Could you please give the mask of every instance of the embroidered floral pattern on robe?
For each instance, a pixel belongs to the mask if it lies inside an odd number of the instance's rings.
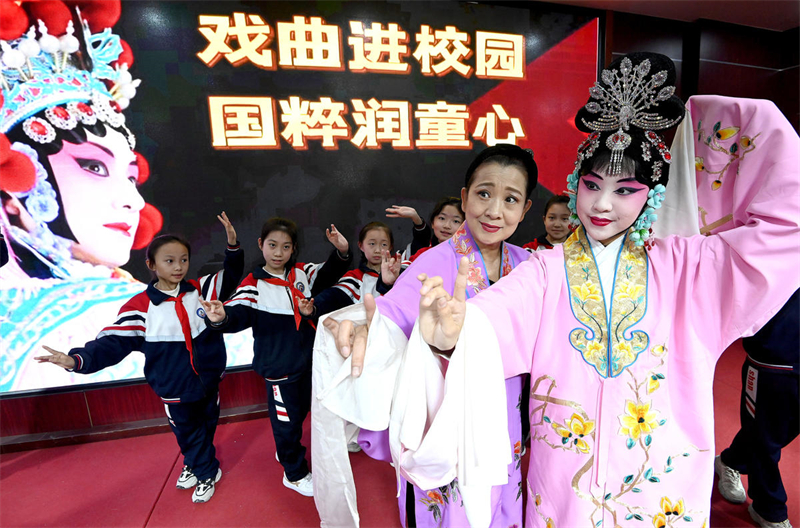
[[[564,244],[565,269],[570,291],[570,298],[573,315],[586,327],[573,329],[569,337],[571,344],[602,377],[616,377],[635,361],[640,352],[648,348],[649,336],[641,330],[634,330],[626,335],[627,330],[641,320],[646,310],[648,266],[645,249],[628,242],[626,233],[616,266],[614,289],[611,298],[611,313],[609,318],[598,270],[585,230],[581,227],[574,232]]]
[[[617,432],[631,453],[628,463],[632,463],[630,473],[623,477],[618,488],[597,496],[581,488],[581,480],[590,470],[595,461],[594,445],[596,433],[596,422],[587,415],[580,403],[551,396],[557,384],[555,379],[545,374],[533,382],[531,392],[532,400],[540,404],[531,408],[531,416],[540,415],[540,419],[532,423],[532,441],[543,442],[551,448],[570,452],[586,460],[572,478],[571,486],[577,497],[595,504],[590,520],[593,525],[598,526],[595,515],[604,510],[612,515],[617,526],[623,520],[650,521],[655,528],[679,526],[674,522],[681,520],[691,524],[694,520],[682,497],[672,498],[657,495],[658,485],[664,477],[676,469],[676,460],[691,456],[689,450],[702,451],[693,446],[667,457],[663,464],[651,459],[649,451],[659,431],[667,422],[653,405],[653,400],[645,397],[657,391],[666,377],[662,372],[668,351],[664,344],[650,348],[650,356],[659,362],[639,380],[631,369],[625,369],[630,379],[627,384],[631,391],[631,398],[625,400],[624,408],[618,416],[620,426]],[[656,492],[649,507],[630,504],[626,498],[629,494],[644,495]],[[541,511],[541,495],[531,491],[536,511],[548,527],[553,524],[553,520]],[[552,418],[565,408],[567,413],[563,419]]]
[[[480,255],[480,251],[466,227],[464,222],[457,232],[448,240],[457,254],[468,257],[469,261],[469,268],[467,282],[467,298],[475,295],[489,286],[488,278],[484,263]],[[504,241],[502,244],[502,255],[501,276],[508,274],[514,267],[507,245]]]

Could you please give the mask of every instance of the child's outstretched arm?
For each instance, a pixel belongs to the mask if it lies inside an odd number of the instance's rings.
[[[140,350],[144,340],[146,323],[147,301],[146,294],[142,293],[134,297],[123,305],[118,314],[117,320],[111,325],[104,328],[95,340],[88,342],[83,348],[73,348],[67,355],[48,347],[43,347],[52,355],[33,358],[40,363],[49,362],[80,373],[87,374],[95,372],[118,363],[134,350]]]

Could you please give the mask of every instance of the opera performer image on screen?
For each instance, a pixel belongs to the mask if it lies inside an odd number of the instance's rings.
[[[129,261],[131,250],[145,247],[162,226],[161,212],[143,200],[138,189],[148,178],[148,165],[135,150],[135,138],[127,127],[122,110],[127,107],[139,84],[127,70],[133,56],[124,50],[119,37],[106,28],[114,24],[120,15],[120,1],[112,1],[65,20],[59,11],[29,13],[12,3],[14,25],[2,28],[2,107],[0,111],[0,198],[0,224],[10,260],[0,268],[0,393],[74,383],[61,372],[38,368],[32,359],[44,341],[71,349],[95,338],[105,323],[114,318],[123,302],[146,287],[120,268]],[[142,376],[143,356],[136,354],[112,369],[81,379],[82,383]]]

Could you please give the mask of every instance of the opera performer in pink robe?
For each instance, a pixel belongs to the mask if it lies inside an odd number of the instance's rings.
[[[717,359],[735,339],[755,334],[783,305],[800,284],[800,138],[772,102],[704,96],[689,99],[687,133],[683,137],[693,173],[672,177],[695,179],[694,169],[729,202],[731,229],[709,236],[650,238],[650,226],[664,197],[672,156],[655,130],[674,126],[683,114],[672,97],[674,66],[665,56],[637,53],[614,61],[590,91],[591,99],[575,118],[577,126],[591,134],[581,148],[569,185],[575,196],[570,205],[581,225],[561,247],[535,254],[492,288],[465,303],[457,285],[453,298],[432,277],[423,284],[419,328],[430,348],[468,354],[477,345],[488,358],[499,353],[506,378],[531,372],[531,455],[527,483],[526,527],[623,526],[708,527],[715,450],[712,387]],[[468,338],[470,329],[485,328],[493,335],[485,340]],[[630,199],[642,210],[633,223],[627,213]],[[716,174],[710,183],[701,173]]]
[[[531,152],[512,145],[498,145],[481,151],[468,169],[462,194],[466,220],[453,237],[426,252],[402,273],[390,293],[375,300],[386,324],[390,324],[400,346],[382,348],[389,361],[399,368],[406,339],[411,332],[418,315],[420,273],[440,275],[452,293],[460,257],[469,258],[468,298],[476,296],[529,257],[524,249],[504,242],[514,232],[530,206],[529,196],[537,182],[537,168]],[[331,380],[322,381],[321,370],[329,364],[321,354],[319,341],[315,347],[315,409],[312,413],[312,446],[315,480],[315,496],[323,526],[357,525],[353,482],[328,485],[331,480],[330,467],[337,469],[345,464],[349,467],[346,452],[342,451],[341,420],[334,436],[325,431],[320,424],[326,410],[323,406],[335,407],[335,395],[326,394],[324,388],[337,387]],[[402,470],[398,478],[398,501],[401,524],[422,527],[469,527],[458,480],[451,475],[443,481],[428,480],[425,487],[407,485]],[[522,392],[521,376],[505,379],[505,402],[495,410],[507,416],[507,449],[509,461],[506,467],[507,482],[491,489],[491,525],[501,527],[522,526],[521,430],[520,407]],[[391,399],[395,387],[396,370],[382,364],[376,369],[366,364],[365,375],[360,381],[368,386],[354,392],[363,395],[360,401],[348,401],[342,406],[364,409],[361,414],[346,415],[349,421],[362,426],[358,442],[370,457],[392,462],[388,430],[390,409],[377,404],[382,394]],[[363,305],[338,311],[333,317],[351,317],[355,310],[364,311]],[[441,377],[447,366],[447,360],[433,366],[434,374]],[[333,359],[338,361],[328,376],[339,370],[343,360],[333,347]],[[414,519],[406,519],[409,507],[414,508]],[[345,364],[344,373],[349,379],[350,367]],[[340,493],[346,488],[350,486],[352,495]],[[326,333],[319,324],[318,336]],[[348,508],[348,500],[352,500],[353,512]],[[425,398],[424,388],[417,392]],[[339,454],[334,462],[332,453]]]

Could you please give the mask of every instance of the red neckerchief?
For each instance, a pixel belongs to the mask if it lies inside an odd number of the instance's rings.
[[[190,354],[190,361],[193,371],[198,375],[194,365],[193,358],[192,335],[188,314],[182,301],[182,297],[188,292],[184,292],[175,297],[167,297],[164,302],[175,302],[175,310],[181,325],[182,330],[185,340],[186,347]]]
[[[272,278],[264,279],[267,283],[288,288],[290,290],[293,302],[292,302],[295,321],[297,331],[299,329],[302,318],[299,309],[299,300],[305,300],[305,295],[295,287],[295,268],[293,267],[289,272],[286,280],[274,277]],[[309,321],[312,327],[316,326]]]

